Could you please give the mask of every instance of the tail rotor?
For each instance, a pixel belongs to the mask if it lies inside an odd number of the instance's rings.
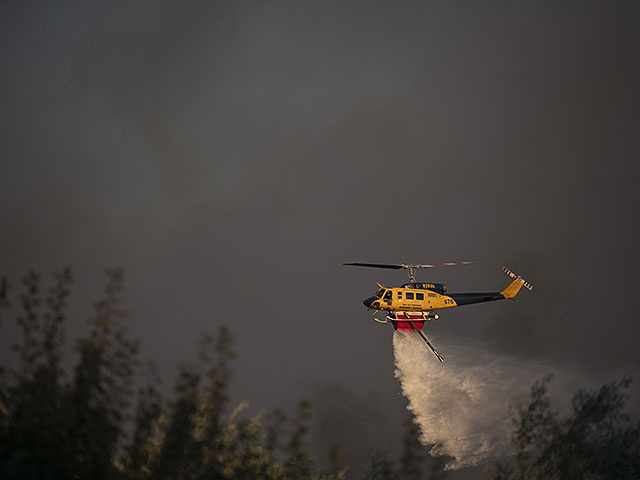
[[[533,286],[523,278],[520,276],[515,274],[505,266],[502,266],[502,270],[510,277],[515,279],[519,279],[524,287],[531,291],[533,290]]]

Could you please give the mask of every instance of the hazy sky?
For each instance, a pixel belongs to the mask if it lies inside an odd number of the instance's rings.
[[[68,325],[69,338],[81,331],[99,292],[103,267],[124,265],[129,327],[170,384],[177,362],[193,359],[198,332],[227,324],[238,340],[234,399],[250,398],[257,407],[290,406],[298,399],[338,391],[355,404],[364,402],[390,426],[405,414],[394,373],[390,328],[375,324],[360,302],[381,283],[398,284],[406,280],[402,273],[341,267],[344,261],[399,262],[478,261],[472,266],[420,272],[419,279],[447,282],[451,292],[501,290],[508,280],[499,270],[503,263],[535,285],[534,293],[521,293],[521,301],[465,307],[445,314],[428,330],[446,358],[446,346],[437,342],[439,332],[484,343],[486,350],[574,365],[586,371],[638,371],[639,254],[640,10],[635,2],[348,2],[183,2],[123,3],[3,1],[0,5],[0,221],[0,271],[16,282],[29,267],[46,274],[69,264],[74,268],[74,316]]]

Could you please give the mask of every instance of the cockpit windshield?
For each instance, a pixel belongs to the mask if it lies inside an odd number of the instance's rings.
[[[377,298],[381,298],[385,291],[386,290],[382,288],[380,289],[373,295]]]

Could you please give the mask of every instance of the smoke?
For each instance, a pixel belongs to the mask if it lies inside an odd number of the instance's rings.
[[[443,338],[437,338],[435,344],[445,358],[445,362],[440,364],[416,333],[396,331],[393,340],[396,369],[395,375],[400,380],[403,392],[409,401],[408,409],[412,411],[421,430],[420,443],[430,447],[431,456],[445,455],[454,458],[447,464],[446,469],[454,469],[481,464],[492,458],[508,456],[511,452],[510,437],[513,426],[512,419],[518,405],[527,401],[534,382],[553,372],[554,380],[550,386],[550,392],[554,399],[566,404],[578,385],[577,376],[542,363],[524,360],[497,354],[479,345],[461,343]]]

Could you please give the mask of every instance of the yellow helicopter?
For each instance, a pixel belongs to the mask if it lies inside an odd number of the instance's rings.
[[[363,304],[369,309],[375,309],[376,313],[380,311],[388,312],[385,320],[374,319],[380,323],[392,323],[395,330],[416,330],[440,362],[445,361],[422,331],[425,322],[439,318],[437,310],[478,303],[508,299],[513,299],[523,286],[532,292],[533,286],[520,276],[517,276],[503,265],[502,269],[507,275],[514,279],[505,289],[500,292],[468,293],[447,293],[447,285],[440,283],[426,283],[416,282],[414,272],[417,269],[459,265],[467,265],[475,262],[453,262],[438,264],[385,264],[363,263],[346,263],[342,265],[389,269],[403,269],[408,270],[409,282],[399,287],[385,287],[378,283],[379,289],[374,295],[364,300]]]

